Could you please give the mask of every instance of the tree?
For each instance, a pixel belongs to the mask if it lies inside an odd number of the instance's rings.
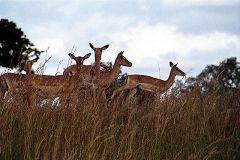
[[[33,63],[37,61],[38,60],[40,55],[43,51],[39,51],[37,48],[35,48],[33,43],[29,40],[21,29],[17,27],[15,23],[6,19],[1,19],[0,22],[0,66],[4,67],[13,68],[20,67],[19,70],[22,71],[23,69],[23,65],[18,65],[22,58],[23,59],[28,60],[32,62]]]
[[[209,91],[217,90],[219,93],[224,92],[231,91],[235,91],[240,89],[240,66],[238,61],[237,63],[237,58],[235,57],[231,57],[221,62],[218,66],[216,65],[209,65],[196,77],[196,81],[200,82],[200,85],[204,90]]]
[[[185,84],[178,82],[176,86],[177,93],[186,92],[186,91],[190,92],[194,90],[198,90],[201,94],[210,93],[216,92],[216,93],[221,95],[226,94],[233,94],[237,93],[240,89],[240,62],[238,62],[236,57],[231,57],[226,59],[219,63],[219,65],[208,65],[204,68],[200,74],[195,77],[191,77],[186,80]],[[180,92],[179,88],[182,88]]]

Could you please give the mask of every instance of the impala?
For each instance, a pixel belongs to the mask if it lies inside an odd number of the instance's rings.
[[[67,55],[71,56],[69,57],[73,59],[77,62],[76,63],[75,65],[72,65],[68,67],[64,70],[63,75],[68,75],[72,76],[73,75],[77,72],[80,71],[81,68],[83,64],[84,60],[88,59],[90,57],[91,53],[89,53],[82,57],[80,56],[77,57],[70,53]]]
[[[62,93],[68,93],[66,94],[72,93],[72,92],[77,86],[81,86],[83,81],[82,82],[82,77],[76,76],[62,76],[36,75],[22,75],[11,73],[6,73],[0,76],[0,85],[1,91],[0,95],[2,99],[6,94],[10,96],[10,97],[14,95],[14,93],[19,86],[24,86],[24,89],[28,90],[28,95],[25,95],[29,98],[29,102],[33,101],[34,100],[30,97],[35,94],[36,91],[40,91],[45,94],[50,96],[61,96]]]
[[[22,65],[23,63],[26,74],[27,75],[31,74],[32,68],[32,64],[37,61],[33,60],[31,60],[31,61],[27,59],[27,54],[23,55],[25,54],[21,53],[22,57],[20,62],[18,66]]]
[[[94,50],[95,55],[95,59],[94,68],[92,71],[93,76],[96,76],[97,79],[99,79],[100,71],[100,62],[102,54],[102,51],[107,49],[109,46],[110,45],[106,45],[100,48],[98,48],[94,47],[91,43],[89,43],[90,47]]]
[[[98,84],[100,86],[103,88],[107,88],[111,84],[112,80],[114,80],[117,76],[120,70],[121,65],[122,66],[131,67],[132,65],[132,63],[126,59],[123,55],[123,52],[125,51],[121,51],[117,56],[116,58],[112,69],[108,71],[101,71],[100,74]]]
[[[31,74],[32,68],[32,62],[31,61],[22,59],[20,62],[20,65],[22,65],[23,63],[26,74],[27,75]]]
[[[144,89],[154,91],[157,95],[158,97],[170,88],[172,85],[176,76],[185,76],[186,74],[177,67],[177,64],[173,65],[173,63],[171,62],[169,62],[171,69],[169,76],[167,80],[163,80],[155,78],[145,75],[128,75],[126,80],[125,85],[119,88],[114,91],[111,97],[111,99],[113,99],[117,93],[126,89],[130,89],[135,87],[140,86]]]

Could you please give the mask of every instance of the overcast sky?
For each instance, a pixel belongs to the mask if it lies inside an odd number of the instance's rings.
[[[102,61],[114,61],[117,54],[123,49],[125,57],[133,63],[132,68],[123,68],[123,71],[129,73],[145,74],[166,79],[170,69],[169,62],[178,63],[179,68],[186,72],[190,76],[199,74],[204,67],[209,64],[217,64],[226,58],[234,56],[240,61],[240,0],[133,0],[120,0],[118,1],[110,0],[26,0],[0,0],[0,18],[6,18],[14,22],[20,27],[35,46],[41,50],[46,50],[49,46],[47,57],[52,56],[47,65],[46,74],[54,74],[58,71],[62,72],[69,62],[68,54],[75,45],[76,51],[75,55],[83,55],[92,51],[88,44],[90,41],[95,47],[100,47],[106,44],[110,44],[110,46],[102,55]],[[93,53],[91,58],[84,63],[90,65],[94,60]],[[41,58],[38,63],[44,62],[47,54],[42,54]],[[34,69],[38,68],[38,64],[34,64]]]

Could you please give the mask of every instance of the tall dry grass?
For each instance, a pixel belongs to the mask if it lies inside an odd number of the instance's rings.
[[[170,96],[166,97],[161,103],[151,101],[147,102],[147,96],[143,102],[134,101],[133,97],[130,102],[126,102],[124,95],[118,97],[110,103],[104,101],[100,94],[95,95],[90,89],[82,89],[75,93],[79,96],[75,104],[71,99],[66,103],[58,107],[53,107],[47,104],[41,106],[33,106],[29,107],[25,105],[23,97],[19,99],[4,100],[0,102],[0,160],[19,159],[40,159],[65,160],[110,159],[129,159],[133,160],[150,159],[197,159],[240,159],[240,126],[237,120],[233,118],[226,123],[226,118],[227,110],[230,106],[234,105],[232,97],[218,95],[213,93],[203,96],[194,91],[182,95],[178,97]]]

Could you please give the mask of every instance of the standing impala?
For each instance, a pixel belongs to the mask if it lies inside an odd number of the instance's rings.
[[[169,89],[172,85],[176,76],[185,76],[186,74],[177,67],[177,64],[173,65],[173,63],[171,62],[169,62],[171,69],[169,76],[167,80],[163,80],[159,79],[144,75],[128,75],[126,81],[125,85],[119,88],[114,91],[111,97],[112,100],[118,92],[126,89],[130,89],[135,87],[140,86],[145,89],[148,90],[154,91],[157,95],[158,97]]]
[[[122,66],[131,67],[132,65],[132,63],[126,59],[123,55],[123,51],[121,51],[117,56],[116,58],[112,69],[108,71],[102,71],[100,72],[99,81],[98,80],[97,84],[104,89],[104,91],[109,87],[111,83],[117,76],[120,70],[121,65]],[[106,97],[106,94],[103,94],[104,97]]]
[[[24,66],[24,67],[26,74],[27,75],[31,74],[32,68],[32,63],[34,62],[30,62],[32,61],[22,59],[20,62],[20,66],[22,63]]]
[[[33,102],[33,97],[36,93],[36,91],[41,91],[41,93],[51,96],[62,96],[62,94],[71,94],[73,91],[75,89],[83,84],[83,80],[82,77],[76,76],[60,76],[38,75],[30,74],[32,75],[25,75],[10,73],[6,73],[0,76],[0,98],[3,99],[7,92],[7,96],[13,96],[15,91],[19,86],[23,86],[25,87],[20,87],[20,89],[24,88],[29,93],[25,96],[28,98],[28,102]]]
[[[85,59],[88,59],[90,57],[91,53],[89,53],[82,57],[80,56],[77,57],[70,53],[67,55],[71,56],[69,57],[73,59],[77,62],[76,63],[75,65],[72,65],[68,67],[64,70],[63,75],[68,75],[72,76],[73,75],[77,72],[80,71],[81,68]]]
[[[33,60],[30,61],[27,57],[29,55],[25,54],[25,55],[22,53],[21,52],[22,57],[20,62],[19,65],[19,66],[23,64],[24,65],[24,69],[26,73],[26,75],[27,75],[31,74],[32,70],[32,64],[37,61]]]
[[[95,56],[94,70],[91,71],[94,73],[92,73],[94,77],[95,75],[96,79],[99,79],[100,71],[100,62],[102,54],[102,51],[107,49],[109,46],[110,45],[106,45],[100,48],[96,48],[90,43],[89,42],[90,47],[94,50]]]

